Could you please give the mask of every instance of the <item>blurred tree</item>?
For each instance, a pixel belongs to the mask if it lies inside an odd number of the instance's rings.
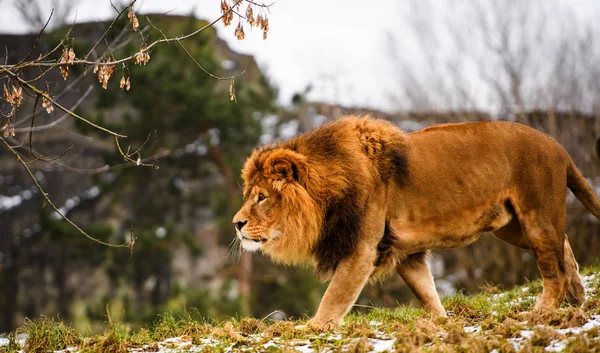
[[[521,122],[549,134],[562,144],[582,171],[597,185],[600,169],[593,153],[594,142],[600,131],[600,55],[598,22],[582,22],[567,6],[556,1],[531,1],[509,0],[486,2],[474,0],[463,0],[444,4],[427,1],[411,1],[403,16],[408,28],[390,31],[387,52],[398,81],[399,94],[394,94],[398,108],[432,116],[446,116],[448,122],[480,120],[484,112],[491,113],[484,119],[505,119]],[[438,252],[435,261],[440,269],[435,275],[451,280],[455,287],[473,290],[487,282],[509,286],[540,276],[532,254],[509,246],[490,236],[484,236],[477,243],[465,248]],[[586,220],[587,212],[572,198],[568,198],[568,219],[567,230],[576,256],[582,264],[592,264],[598,244],[595,240],[600,229],[599,223]]]
[[[600,69],[597,63],[600,57],[600,46],[596,44],[600,28],[597,22],[586,22],[576,17],[569,7],[554,0],[537,2],[513,0],[487,2],[465,0],[442,4],[425,1],[409,1],[401,23],[408,27],[389,30],[387,51],[397,78],[399,93],[394,94],[399,108],[405,110],[491,111],[494,116],[513,118],[520,113],[534,109],[559,111],[570,110],[591,113],[598,109],[600,93]]]
[[[194,255],[202,251],[197,245],[198,223],[194,218],[208,207],[218,216],[204,216],[203,221],[217,219],[220,232],[223,243],[231,239],[230,220],[239,195],[236,176],[244,157],[257,142],[262,130],[261,117],[272,109],[275,94],[251,57],[232,52],[223,41],[218,39],[212,25],[220,19],[228,27],[237,13],[239,22],[233,33],[241,41],[245,28],[259,27],[264,39],[269,29],[266,3],[242,0],[220,2],[221,16],[212,24],[189,17],[151,16],[158,27],[147,21],[142,28],[133,8],[135,1],[121,4],[115,22],[77,24],[46,31],[64,24],[74,4],[72,0],[52,1],[54,20],[43,15],[49,2],[27,0],[15,5],[22,17],[37,30],[41,28],[39,35],[2,35],[7,50],[0,66],[5,75],[5,94],[0,100],[2,141],[10,158],[0,178],[0,223],[9,225],[0,235],[0,286],[10,288],[0,296],[1,329],[8,331],[23,314],[30,316],[60,312],[68,319],[73,278],[87,277],[91,271],[84,264],[98,267],[98,255],[110,277],[112,286],[107,300],[123,294],[123,278],[135,283],[136,298],[128,301],[141,312],[145,302],[151,302],[155,308],[168,300],[172,293],[172,262],[175,249],[186,246]],[[72,234],[55,221],[59,214],[67,221],[66,213],[91,232],[90,240],[110,242],[130,238],[129,224],[141,224],[136,234],[141,252],[133,252],[133,261],[125,261],[125,251],[98,250],[73,242],[65,249]],[[145,164],[139,152],[161,149],[160,156],[169,155],[160,171],[122,171],[124,167]],[[243,307],[248,308],[251,261],[245,253],[239,277]],[[94,86],[95,75],[107,91],[102,91],[93,110],[87,99]],[[248,70],[238,81],[217,79],[214,74],[232,76],[235,65]],[[42,194],[45,201],[39,216],[26,216],[23,203],[37,211]],[[124,142],[125,137],[106,129],[104,125],[123,129],[131,138]],[[109,163],[99,168],[91,168],[102,152]],[[89,114],[85,118],[73,112],[81,103]],[[68,174],[64,170],[85,174],[105,173],[95,178]],[[48,288],[57,288],[48,299],[40,298]],[[140,82],[129,80],[132,72],[140,72]],[[123,152],[118,143],[142,147],[137,151],[125,146]],[[127,98],[116,86],[129,91],[132,83],[134,87]],[[73,126],[89,134],[85,137],[72,130]],[[21,143],[36,133],[27,147]],[[71,156],[86,157],[74,164]],[[121,82],[110,81],[111,76],[121,76]],[[57,158],[46,158],[45,153],[61,155]],[[57,207],[47,195],[57,197]],[[238,13],[244,5],[246,17]],[[22,117],[24,109],[33,114]],[[99,134],[91,126],[110,135]],[[38,132],[50,138],[37,138]],[[155,162],[159,155],[155,155],[148,161]],[[66,241],[55,241],[62,234]],[[31,128],[19,127],[31,122]],[[14,171],[19,163],[23,169]],[[71,138],[61,136],[65,131]]]
[[[210,205],[213,209],[222,243],[226,245],[231,241],[233,234],[230,221],[241,200],[238,173],[246,156],[257,143],[261,134],[261,119],[274,109],[275,91],[261,74],[254,77],[241,77],[235,81],[235,102],[230,101],[230,81],[218,81],[200,72],[196,63],[182,53],[176,44],[156,48],[151,54],[152,60],[145,66],[131,68],[125,75],[131,75],[134,83],[130,91],[122,91],[115,83],[100,95],[95,113],[103,125],[126,133],[132,145],[145,145],[145,150],[153,149],[180,150],[159,161],[160,168],[155,170],[134,168],[117,172],[115,181],[108,192],[114,194],[111,198],[113,203],[123,206],[120,232],[126,235],[129,223],[135,225],[136,246],[133,256],[133,266],[127,271],[112,271],[117,278],[125,276],[135,283],[136,303],[145,303],[143,284],[152,278],[153,286],[150,301],[155,308],[165,303],[170,297],[172,276],[170,268],[173,252],[182,242],[193,247],[195,230],[191,220],[199,207]],[[221,71],[219,58],[215,56],[216,35],[213,30],[209,30],[184,43],[190,55],[208,71],[217,74]],[[205,24],[191,16],[186,18],[150,16],[150,20],[168,36],[189,32]],[[249,312],[249,254],[244,254],[240,273],[241,306],[236,311]],[[210,182],[216,173],[222,177],[215,187],[188,187],[191,181]],[[129,267],[127,258],[113,255],[114,267],[124,269]],[[118,163],[121,154],[117,153],[105,156],[108,163]],[[150,40],[158,39],[162,34],[157,32],[149,34]],[[116,117],[115,108],[122,104],[121,109],[121,117]]]

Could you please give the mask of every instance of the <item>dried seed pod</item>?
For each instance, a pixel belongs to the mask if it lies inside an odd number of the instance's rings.
[[[103,65],[99,67],[98,75],[98,79],[104,89],[107,89],[108,82],[111,76],[116,70],[116,65]],[[110,58],[106,58],[106,62],[110,62]]]
[[[240,21],[237,26],[234,33],[236,37],[238,40],[242,40],[245,38],[245,34],[242,23]]]
[[[67,65],[68,64],[72,64],[75,58],[75,54],[73,48],[68,48],[70,47],[65,46],[62,53],[61,57],[58,62],[60,64],[59,68],[61,72],[61,74],[64,80],[66,80],[68,76],[69,72],[68,73],[69,69]]]
[[[45,108],[46,111],[49,115],[54,109],[54,108],[51,101],[46,97],[43,97],[42,102],[42,107]]]
[[[254,26],[256,23],[256,22],[253,16],[253,10],[251,4],[249,4],[246,11],[246,18],[250,26]]]
[[[133,8],[130,8],[128,13],[128,17],[132,25],[133,31],[138,31],[139,27],[139,22],[134,12],[133,13]]]
[[[10,123],[6,123],[2,128],[3,133],[4,137],[14,137],[15,135],[15,129],[14,124]]]
[[[137,65],[143,64],[145,65],[149,60],[150,58],[148,50],[145,44],[144,44],[140,50],[136,54],[134,60],[134,64],[139,64]]]
[[[223,14],[222,21],[224,25],[225,26],[229,26],[231,23],[233,19],[233,13],[227,1],[223,0],[221,2],[221,13]]]
[[[235,101],[237,102],[235,94],[234,83],[234,79],[231,79],[229,88],[230,98],[231,101]]]
[[[13,86],[9,90],[5,83],[4,88],[4,100],[8,102],[10,104],[17,107],[21,105],[23,97],[23,91],[21,87],[17,87]]]

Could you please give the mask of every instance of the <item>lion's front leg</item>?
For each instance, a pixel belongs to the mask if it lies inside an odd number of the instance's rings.
[[[322,299],[315,317],[309,321],[308,326],[313,328],[326,330],[337,326],[341,324],[344,316],[350,310],[374,269],[374,265],[376,257],[376,248],[373,246],[368,246],[361,244],[356,253],[340,262],[337,267],[330,283]]]
[[[434,280],[426,260],[426,252],[422,252],[410,255],[398,266],[397,271],[421,302],[425,310],[437,316],[446,316],[446,311],[442,305],[438,294],[434,284]]]

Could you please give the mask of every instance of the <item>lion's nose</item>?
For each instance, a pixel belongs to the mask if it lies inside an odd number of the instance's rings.
[[[246,220],[242,222],[241,221],[239,222],[234,222],[235,227],[239,230],[240,230],[249,222]]]

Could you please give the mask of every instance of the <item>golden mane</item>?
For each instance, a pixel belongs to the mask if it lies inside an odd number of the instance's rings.
[[[274,260],[285,263],[311,262],[317,265],[317,272],[324,278],[330,277],[339,261],[353,252],[358,240],[364,209],[368,201],[370,186],[375,180],[388,179],[394,174],[401,180],[405,174],[401,169],[405,168],[403,155],[405,150],[401,135],[389,133],[391,123],[366,117],[351,116],[343,118],[285,142],[265,146],[254,151],[243,167],[244,195],[248,196],[253,186],[262,181],[267,181],[283,198],[281,211],[283,220],[279,230],[283,235],[279,245],[267,252]]]

